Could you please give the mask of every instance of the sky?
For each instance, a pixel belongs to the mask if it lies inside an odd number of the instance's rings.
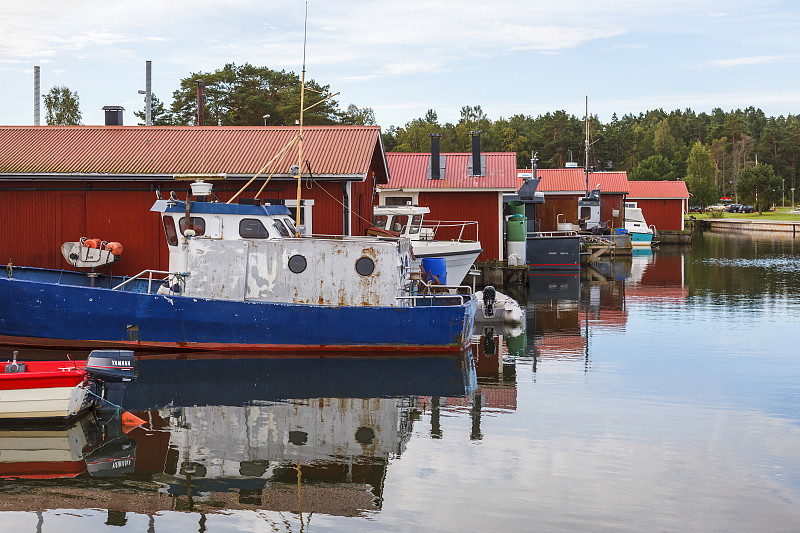
[[[41,66],[41,94],[60,84],[78,93],[84,124],[104,124],[103,105],[123,105],[125,124],[137,124],[133,112],[144,108],[145,61],[152,61],[152,92],[168,106],[182,78],[199,71],[212,72],[231,62],[300,73],[303,64],[304,18],[307,5],[306,77],[331,87],[342,110],[350,104],[372,108],[380,127],[401,126],[435,109],[440,123],[459,121],[461,107],[479,105],[492,121],[519,114],[535,116],[561,109],[582,118],[588,97],[589,112],[605,123],[613,116],[661,108],[667,111],[690,108],[697,112],[755,106],[770,116],[800,114],[800,2],[772,0],[488,0],[321,1],[227,0],[115,1],[4,0],[0,24],[0,125],[32,125],[34,114],[34,65]]]

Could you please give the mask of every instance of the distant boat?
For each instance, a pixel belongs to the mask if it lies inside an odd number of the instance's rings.
[[[373,210],[373,227],[369,230],[373,235],[386,234],[383,230],[387,230],[392,234],[411,239],[414,258],[413,266],[418,272],[422,258],[444,258],[446,263],[448,285],[459,285],[463,282],[469,270],[483,251],[480,241],[466,239],[464,233],[474,224],[477,238],[477,222],[463,222],[431,221],[425,222],[424,217],[431,211],[428,207],[412,205],[402,205],[400,206],[375,206]],[[437,240],[437,233],[444,230],[458,234],[458,238]]]

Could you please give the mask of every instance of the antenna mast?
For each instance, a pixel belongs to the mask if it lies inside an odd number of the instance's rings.
[[[295,237],[299,237],[300,216],[301,208],[302,161],[303,151],[303,138],[302,134],[304,115],[304,98],[305,84],[306,62],[307,17],[307,1],[305,7],[304,33],[303,58],[301,80],[301,90],[300,113],[299,123],[298,165],[297,188],[296,221],[295,223],[296,231]]]
[[[588,95],[586,96],[585,125],[585,169],[586,191],[586,197],[590,196],[589,195],[589,159],[588,161],[589,153],[589,136],[588,113]]]

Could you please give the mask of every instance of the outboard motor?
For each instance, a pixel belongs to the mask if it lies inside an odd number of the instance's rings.
[[[134,352],[130,350],[93,350],[88,357],[85,369],[87,373],[87,378],[92,384],[95,394],[105,400],[97,406],[98,411],[116,411],[122,403],[123,393],[125,388],[129,382],[136,378]]]
[[[496,291],[493,286],[489,285],[484,288],[483,293],[483,312],[485,317],[489,318],[494,316],[494,305],[496,297]]]

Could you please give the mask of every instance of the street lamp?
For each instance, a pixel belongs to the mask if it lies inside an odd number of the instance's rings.
[[[267,126],[267,119],[269,119],[271,115],[270,114],[266,114],[264,115],[263,116],[264,122],[264,126]]]

